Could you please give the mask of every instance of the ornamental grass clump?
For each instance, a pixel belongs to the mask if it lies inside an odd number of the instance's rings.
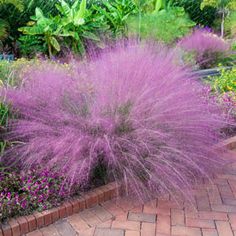
[[[213,66],[217,66],[217,63],[226,56],[228,51],[230,47],[228,43],[221,38],[207,29],[202,28],[204,29],[198,29],[194,30],[191,34],[183,38],[178,44],[179,46],[188,52],[193,53],[195,56],[196,61],[200,67],[201,69],[209,68]]]
[[[21,89],[7,90],[6,94],[7,100],[18,115],[18,120],[12,124],[9,139],[20,140],[22,143],[11,148],[1,160],[9,161],[17,159],[22,168],[28,170],[34,166],[44,169],[58,169],[63,176],[73,185],[84,187],[90,186],[98,168],[102,169],[107,181],[120,180],[124,182],[128,193],[143,199],[162,192],[182,191],[187,198],[187,192],[195,181],[202,177],[207,177],[222,167],[223,161],[213,147],[220,139],[220,130],[225,124],[224,118],[216,105],[202,97],[202,86],[189,76],[189,72],[175,64],[175,56],[171,51],[158,47],[129,43],[124,46],[114,47],[86,63],[78,65],[73,73],[68,74],[66,70],[49,67],[43,70],[38,69],[34,71]]]

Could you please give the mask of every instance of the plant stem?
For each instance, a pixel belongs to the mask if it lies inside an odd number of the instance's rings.
[[[222,14],[221,27],[221,38],[225,37],[224,36],[224,29],[225,15],[225,11],[226,10],[222,9]]]

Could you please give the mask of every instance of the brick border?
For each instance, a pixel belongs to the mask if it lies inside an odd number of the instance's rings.
[[[108,184],[94,189],[86,193],[81,194],[78,198],[72,199],[63,203],[61,206],[40,212],[34,212],[33,214],[25,216],[21,216],[16,218],[12,218],[5,224],[0,225],[0,236],[21,236],[33,231],[39,228],[50,225],[58,220],[80,212],[86,209],[94,206],[122,195],[122,183],[113,182]]]

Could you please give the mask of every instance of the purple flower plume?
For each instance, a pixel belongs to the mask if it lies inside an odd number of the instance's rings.
[[[211,51],[216,52],[223,52],[229,49],[229,45],[221,38],[215,34],[211,32],[208,31],[210,30],[202,29],[197,29],[193,31],[193,33],[187,36],[180,41],[180,45],[186,49],[187,50],[191,50],[199,52]]]
[[[229,50],[230,46],[226,41],[215,34],[209,31],[209,29],[203,29],[205,28],[201,29],[198,29],[194,30],[191,34],[185,37],[180,41],[178,45],[187,51],[195,53],[196,55],[197,62],[201,65],[206,66],[203,64],[210,64],[215,63],[216,60],[219,55],[226,55],[226,52]]]
[[[125,46],[118,46],[85,63],[81,63],[72,71],[56,68],[50,65],[42,70],[38,68],[32,72],[22,88],[14,89],[7,89],[6,94],[7,100],[18,114],[18,120],[13,123],[9,135],[10,139],[23,141],[8,151],[4,159],[13,160],[17,159],[21,164],[22,168],[28,169],[36,165],[45,168],[58,168],[62,174],[73,184],[88,186],[94,169],[100,162],[104,164],[107,170],[107,176],[110,181],[121,180],[126,184],[129,193],[134,193],[142,199],[148,196],[164,191],[171,192],[175,191],[186,192],[198,178],[209,176],[220,168],[224,161],[220,158],[220,154],[213,149],[213,145],[217,144],[220,139],[220,130],[225,124],[224,118],[215,104],[202,97],[202,86],[189,76],[189,72],[175,64],[175,54],[165,49],[157,48],[132,43]]]

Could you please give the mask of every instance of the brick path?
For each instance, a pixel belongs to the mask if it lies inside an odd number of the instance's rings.
[[[122,198],[109,201],[57,222],[49,226],[27,234],[27,236],[171,236],[236,236],[236,163],[235,163],[226,168],[225,174],[216,177],[212,184],[204,183],[198,185],[193,191],[195,196],[195,200],[192,205],[186,202],[180,200],[178,204],[167,195],[161,197],[145,204],[137,204],[129,198]]]

